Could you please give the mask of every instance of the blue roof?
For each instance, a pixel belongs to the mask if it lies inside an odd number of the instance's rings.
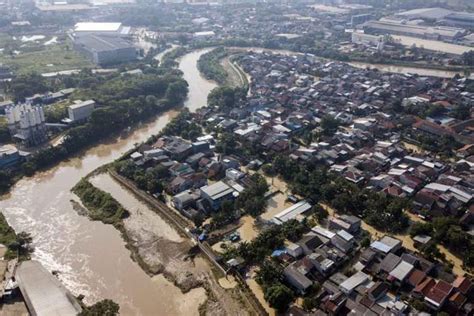
[[[285,249],[278,249],[274,251],[273,251],[271,255],[273,257],[277,257],[287,252]]]

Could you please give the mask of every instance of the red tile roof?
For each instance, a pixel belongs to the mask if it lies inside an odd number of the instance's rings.
[[[459,277],[455,278],[457,279],[453,282],[453,286],[458,289],[461,293],[466,294],[470,291],[472,287],[472,283],[468,278],[459,276]]]
[[[426,279],[415,287],[414,291],[419,293],[423,295],[424,296],[426,296],[430,290],[434,287],[436,283],[435,280],[430,277],[427,277]]]
[[[407,281],[408,281],[409,284],[415,287],[423,281],[426,277],[426,273],[423,272],[423,271],[416,269],[414,269],[410,274]]]

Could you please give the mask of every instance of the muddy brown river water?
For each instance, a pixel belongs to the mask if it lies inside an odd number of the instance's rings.
[[[159,132],[178,112],[170,111],[159,116],[155,121],[141,126],[125,137],[119,137],[90,149],[81,156],[62,163],[48,171],[40,173],[31,178],[24,178],[13,187],[10,194],[1,198],[0,209],[16,232],[27,231],[33,235],[35,249],[34,259],[39,260],[47,269],[60,271],[60,278],[73,294],[85,294],[87,304],[103,298],[111,298],[121,305],[121,315],[195,315],[202,296],[201,289],[196,289],[184,295],[176,287],[161,276],[150,278],[130,257],[130,253],[117,230],[112,226],[90,221],[86,217],[78,215],[72,206],[71,201],[74,197],[70,190],[81,178],[100,166],[111,162],[138,143]],[[207,95],[216,85],[201,77],[196,65],[198,59],[206,50],[190,52],[182,58],[179,66],[189,84],[189,97],[185,104],[190,110],[194,110],[206,104]],[[183,304],[185,296],[187,304]]]

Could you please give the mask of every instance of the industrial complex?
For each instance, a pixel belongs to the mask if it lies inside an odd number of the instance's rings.
[[[99,65],[105,65],[116,64],[134,60],[137,56],[136,49],[128,38],[130,31],[130,27],[126,27],[119,23],[98,23],[87,22],[76,24],[71,35],[74,44],[74,48],[82,53],[95,63]]]
[[[32,146],[40,144],[46,141],[47,137],[44,112],[42,106],[36,106],[28,103],[26,104],[20,104],[8,107],[6,110],[6,114],[8,121],[8,127],[13,138],[22,145],[27,146]]]

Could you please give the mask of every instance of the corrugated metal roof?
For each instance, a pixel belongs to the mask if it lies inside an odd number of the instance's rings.
[[[117,32],[120,28],[122,24],[117,22],[118,23],[107,23],[87,22],[80,22],[75,25],[74,31],[79,32]]]
[[[211,199],[216,200],[226,195],[233,193],[234,191],[231,187],[222,181],[220,181],[213,184],[205,186],[201,188],[201,191],[210,197]]]
[[[82,310],[73,295],[50,273],[37,261],[23,261],[18,267],[15,276],[17,280],[28,307],[31,313],[40,316],[58,315],[65,316],[75,316]]]

